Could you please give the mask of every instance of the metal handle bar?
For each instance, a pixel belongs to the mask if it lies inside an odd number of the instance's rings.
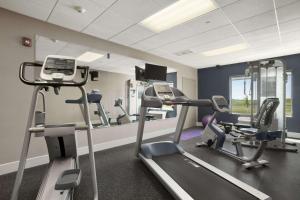
[[[19,73],[19,77],[20,79],[24,84],[38,86],[36,85],[46,86],[61,87],[59,86],[75,87],[79,87],[85,85],[88,79],[89,66],[77,66],[77,69],[81,69],[84,70],[84,76],[82,81],[80,82],[76,82],[74,81],[70,82],[66,82],[48,81],[39,80],[33,81],[29,80],[25,78],[25,74],[26,68],[31,67],[41,68],[42,66],[42,65],[38,63],[28,62],[23,62],[20,66]]]

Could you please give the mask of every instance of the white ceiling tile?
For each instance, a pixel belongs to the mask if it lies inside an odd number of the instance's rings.
[[[111,5],[120,0],[89,0],[92,1],[97,4],[101,7],[104,7],[102,6],[106,7]]]
[[[300,0],[275,0],[276,6],[277,8],[280,7],[290,4],[294,2],[299,1]]]
[[[220,7],[224,7],[225,6],[233,3],[239,0],[215,0],[215,1]]]
[[[235,37],[230,37],[223,40],[221,40],[214,42],[203,45],[202,45],[195,47],[191,48],[191,50],[197,54],[198,53],[202,53],[202,52],[216,49],[225,47],[242,43],[244,43],[244,40],[239,36],[233,36]]]
[[[46,20],[48,17],[57,0],[9,0],[1,0],[0,3],[0,7],[2,7],[12,11],[16,12],[35,18],[42,20]]]
[[[277,31],[277,26],[271,26],[269,27],[253,31],[243,34],[243,35],[247,42],[251,44],[256,43],[259,41],[268,40],[268,39],[275,40],[279,40],[278,29]]]
[[[126,18],[124,18],[120,15],[111,11],[112,10],[109,10],[106,12],[98,19],[92,24],[83,31],[85,33],[98,37],[102,38],[107,39],[125,29],[130,26],[134,24],[134,22],[133,21]]]
[[[282,33],[291,32],[300,30],[300,17],[299,19],[291,20],[283,23],[279,23],[280,28],[281,32]]]
[[[154,34],[153,32],[146,28],[137,24],[119,34],[109,40],[125,45],[130,45],[137,42]]]
[[[151,50],[147,52],[158,56],[163,57],[167,59],[172,60],[177,62],[178,60],[178,56],[176,56],[176,55],[169,52],[167,52],[161,49],[153,49],[155,50]]]
[[[287,5],[277,9],[278,17],[279,22],[284,22],[295,19],[300,18],[300,11],[299,13],[300,7],[300,1],[297,1],[297,2],[290,4]]]
[[[152,0],[155,2],[163,8],[164,8],[176,2],[178,0]]]
[[[106,2],[109,4],[103,5],[98,3],[98,4],[93,1],[87,0],[60,0],[53,11],[49,19],[48,18],[48,22],[61,26],[78,31],[80,31],[84,28],[91,22],[107,8],[113,0]],[[77,12],[74,8],[74,6],[82,6],[86,11],[85,13],[81,13]]]
[[[275,13],[274,11],[270,11],[259,15],[254,16],[245,20],[240,21],[236,23],[235,24],[235,25],[240,32],[243,33],[244,33],[256,30],[270,26],[275,25],[276,25],[276,20]]]
[[[286,32],[281,34],[283,43],[291,43],[289,42],[295,43],[299,43],[300,41],[300,28],[299,26],[298,30],[289,32]]]
[[[234,36],[239,34],[235,31],[235,30],[232,25],[228,25],[223,27],[211,30],[204,33],[201,33],[195,36],[185,39],[163,46],[158,49],[160,49],[173,53],[180,51],[186,50],[194,47],[216,41],[225,39],[225,38]]]
[[[255,16],[268,11],[274,10],[273,1],[271,0],[241,0],[223,8],[224,11],[229,18],[232,22],[236,22],[247,18]]]

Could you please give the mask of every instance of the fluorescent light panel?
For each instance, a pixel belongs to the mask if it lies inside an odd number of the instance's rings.
[[[163,9],[142,21],[140,24],[151,30],[155,32],[160,32],[181,24],[192,19],[216,9],[216,7],[215,3],[211,0],[180,0]]]
[[[87,62],[92,62],[104,56],[104,55],[88,51],[84,53],[78,57],[77,58],[78,61]]]
[[[239,43],[241,44],[232,45],[221,48],[216,49],[203,52],[201,53],[205,56],[214,56],[230,53],[243,50],[249,47],[250,46],[246,43]]]

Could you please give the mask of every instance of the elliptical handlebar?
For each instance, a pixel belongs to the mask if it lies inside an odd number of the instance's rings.
[[[78,82],[72,81],[73,82],[59,81],[51,81],[39,80],[33,81],[26,79],[25,74],[26,68],[30,67],[41,68],[42,68],[42,64],[31,62],[24,62],[20,65],[19,72],[19,77],[20,79],[24,84],[38,86],[50,86],[57,87],[61,86],[78,87],[85,85],[88,79],[89,66],[77,66],[77,70],[78,69],[84,70],[83,71],[84,76],[82,81]]]

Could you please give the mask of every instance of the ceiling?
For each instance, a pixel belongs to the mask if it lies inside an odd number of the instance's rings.
[[[139,22],[156,12],[175,2],[175,0],[42,0],[0,0],[0,7],[4,8],[67,28],[144,51],[181,63],[197,68],[201,68],[252,60],[291,54],[300,53],[300,0],[215,0],[218,8],[206,14],[193,19],[185,23],[159,33],[155,33],[140,25]],[[249,47],[243,50],[231,53],[215,56],[205,56],[201,54],[202,52],[237,44],[246,42]],[[87,10],[85,13],[81,14],[74,10],[74,6],[81,6]],[[179,55],[183,52],[190,52],[184,55]]]
[[[94,49],[86,46],[70,43],[41,36],[36,35],[36,39],[35,56],[35,60],[38,61],[43,62],[47,55],[63,55],[68,56],[77,57],[86,52],[89,51],[97,53],[104,55],[103,57],[96,60],[92,62],[88,63],[78,61],[78,65],[88,65],[92,69],[112,72],[125,74],[130,75],[135,75],[135,66],[139,67],[144,68],[146,61],[115,54],[110,53],[110,59],[107,58],[107,52],[98,49]],[[168,66],[168,73],[177,71],[176,70]]]

